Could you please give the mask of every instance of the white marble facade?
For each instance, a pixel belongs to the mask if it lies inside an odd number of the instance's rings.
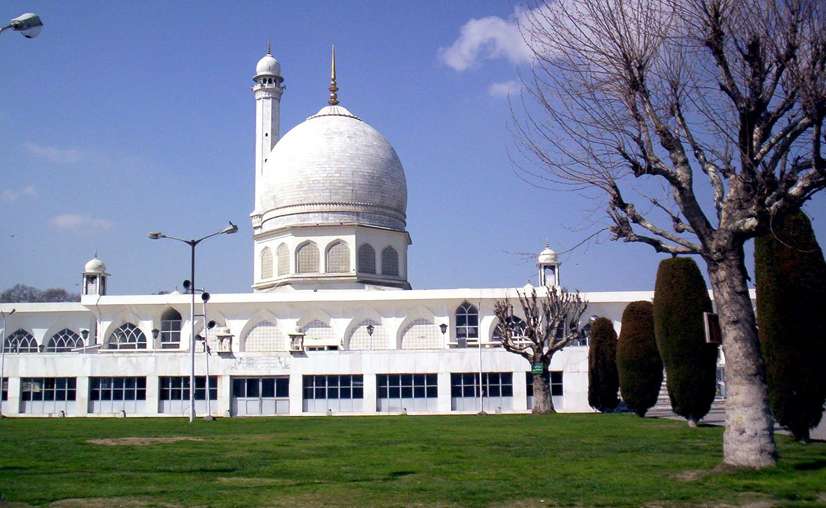
[[[214,295],[206,308],[207,317],[218,324],[208,335],[212,353],[207,357],[200,342],[196,346],[196,376],[205,376],[208,367],[214,396],[210,409],[214,415],[292,414],[374,414],[380,410],[433,413],[476,412],[483,400],[487,412],[515,412],[529,410],[526,383],[527,361],[500,348],[493,336],[495,321],[492,311],[494,301],[515,295],[515,289],[371,291],[336,290]],[[167,378],[189,375],[189,295],[174,294],[139,296],[84,296],[81,303],[27,304],[2,304],[0,310],[18,309],[8,320],[8,336],[22,330],[31,335],[37,346],[34,351],[19,352],[8,341],[3,375],[8,379],[8,398],[2,407],[5,415],[34,416],[64,412],[68,416],[101,415],[153,416],[186,414],[188,406],[179,395],[177,404],[162,395]],[[571,346],[556,355],[550,370],[561,375],[561,394],[554,397],[560,411],[587,411],[587,346]],[[430,376],[435,385],[430,397],[401,397],[381,397],[380,376]],[[23,384],[44,378],[73,379],[75,400],[65,402],[24,400]],[[491,393],[456,398],[455,375],[480,373],[510,377],[498,383],[509,385],[509,396]],[[592,293],[584,295],[590,302],[588,313],[612,317],[618,327],[623,308],[629,301],[652,298],[651,292],[634,293]],[[354,383],[353,376],[359,376],[360,397],[343,397],[307,398],[305,384],[317,381],[313,376],[338,376],[337,382]],[[92,383],[139,378],[144,389],[135,385],[135,393],[107,401],[93,400]],[[464,342],[458,341],[457,309],[467,302],[478,311],[478,329]],[[52,352],[48,349],[51,339],[65,329],[81,335],[88,331],[84,347],[72,351]],[[182,316],[179,339],[171,350],[161,343],[162,318],[172,308]],[[130,349],[117,349],[118,331],[131,324],[146,339]],[[279,397],[264,392],[262,379],[274,378],[284,389]],[[299,328],[304,334],[303,351],[290,351],[290,336]],[[260,385],[252,397],[233,382],[251,380]],[[196,318],[196,334],[202,334],[202,318]],[[196,409],[203,415],[207,405],[201,399]],[[372,324],[372,336],[365,331]],[[439,325],[447,325],[443,335]]]
[[[516,289],[411,290],[408,278],[407,192],[404,170],[395,150],[379,132],[338,104],[334,64],[331,79],[329,104],[281,137],[279,116],[284,80],[279,62],[268,52],[257,64],[252,90],[256,102],[255,155],[255,200],[251,217],[254,245],[252,293],[213,295],[205,312],[218,325],[206,333],[212,354],[206,355],[202,341],[196,345],[196,412],[222,415],[426,413],[527,411],[531,403],[527,360],[503,350],[494,338],[493,305],[497,300],[516,297]],[[0,312],[17,311],[9,317],[2,367],[5,386],[2,413],[13,416],[66,415],[182,415],[188,411],[190,315],[188,294],[108,296],[106,266],[96,258],[84,266],[81,303],[0,304]],[[587,412],[587,346],[568,346],[553,358],[551,384],[558,410]],[[629,301],[651,298],[652,294],[623,292],[585,294],[590,303],[588,313],[609,316],[618,326],[622,310]],[[559,284],[559,267],[554,253],[547,248],[539,258],[540,278]],[[204,320],[198,317],[195,334],[204,334]],[[484,390],[478,389],[480,371]]]

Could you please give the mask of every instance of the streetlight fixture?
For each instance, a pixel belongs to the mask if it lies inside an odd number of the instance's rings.
[[[4,373],[4,363],[6,344],[6,336],[7,326],[6,321],[7,317],[15,313],[16,309],[12,308],[8,313],[4,311],[0,311],[0,316],[2,316],[3,323],[2,342],[0,342],[0,418],[3,418],[2,405],[3,402],[2,397]],[[8,389],[6,385],[6,390],[8,393]]]
[[[9,21],[9,24],[0,28],[0,32],[9,29],[20,33],[25,37],[30,39],[38,36],[44,26],[39,16],[33,13],[25,13]]]
[[[191,303],[190,322],[191,326],[190,343],[190,407],[189,422],[193,423],[195,419],[195,401],[194,397],[195,375],[195,297],[196,290],[195,279],[195,249],[198,244],[207,239],[216,236],[224,234],[233,234],[238,231],[238,227],[230,221],[228,226],[217,232],[205,236],[198,239],[187,240],[167,235],[160,232],[149,232],[148,237],[153,240],[162,239],[169,239],[178,241],[186,244],[190,246],[191,254],[191,272],[190,283]]]
[[[375,329],[374,325],[371,323],[367,325],[366,330],[368,334],[369,338],[370,348],[371,352],[373,349],[373,344],[372,337]]]

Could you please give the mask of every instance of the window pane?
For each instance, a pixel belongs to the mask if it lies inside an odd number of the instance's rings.
[[[241,378],[233,378],[233,393],[235,397],[245,397],[246,392],[245,387],[245,380]]]
[[[340,387],[339,397],[342,399],[350,399],[352,396],[352,392],[351,387],[347,386],[345,387]]]
[[[404,398],[411,398],[412,396],[412,387],[408,386],[403,386],[401,390],[401,397]]]
[[[259,378],[250,378],[246,380],[246,397],[259,397]]]
[[[280,378],[276,380],[276,397],[289,397],[289,378]]]
[[[512,396],[512,385],[508,384],[504,385],[502,385],[501,390],[501,395],[504,397],[508,397]]]
[[[146,398],[146,396],[145,389],[141,388],[139,388],[136,393],[136,400],[145,400]]]
[[[352,398],[355,399],[362,399],[363,397],[363,389],[360,387],[356,388],[354,385],[353,389]]]
[[[392,386],[390,387],[389,388],[389,398],[399,398],[400,394],[400,390],[398,386]]]
[[[434,398],[438,397],[437,388],[435,385],[433,386],[428,386],[426,390],[427,396],[429,398]]]
[[[423,386],[415,386],[413,390],[413,396],[416,398],[424,398],[425,396],[425,387]]]
[[[262,379],[262,397],[266,397],[270,398],[275,397],[275,379],[271,378]]]

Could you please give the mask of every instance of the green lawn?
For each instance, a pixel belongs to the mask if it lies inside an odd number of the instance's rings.
[[[625,415],[588,415],[531,415],[346,417],[227,419],[190,425],[181,419],[0,419],[0,502],[42,505],[64,499],[58,506],[247,506],[354,505],[523,506],[694,506],[701,503],[731,505],[772,502],[785,506],[826,506],[826,442],[801,445],[778,435],[782,459],[778,468],[763,472],[733,472],[715,468],[721,461],[721,428],[688,429],[684,423]],[[137,445],[105,446],[88,440],[149,437],[197,437],[193,440]]]

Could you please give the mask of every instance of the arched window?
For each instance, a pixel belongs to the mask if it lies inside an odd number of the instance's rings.
[[[83,341],[79,335],[73,331],[68,329],[63,329],[52,336],[46,346],[46,352],[69,352],[75,349],[82,348],[84,345]]]
[[[135,325],[127,322],[122,325],[111,334],[108,341],[107,349],[146,349],[147,344],[146,337],[142,331]]]
[[[247,334],[244,340],[244,351],[251,352],[262,352],[283,351],[287,350],[287,341],[284,335],[275,324],[269,321],[263,321],[255,325]]]
[[[478,311],[476,307],[468,302],[465,302],[458,307],[455,314],[456,322],[456,338],[459,339],[478,338]]]
[[[418,319],[408,324],[404,330],[401,340],[401,349],[440,349],[444,347],[444,337],[439,327],[430,320],[424,319]]]
[[[345,273],[350,271],[350,257],[349,248],[345,242],[341,241],[336,241],[327,249],[326,262],[326,272],[331,273]]]
[[[319,250],[315,243],[311,242],[307,242],[299,247],[296,252],[296,273],[319,273]]]
[[[387,336],[384,328],[380,323],[368,319],[360,323],[353,331],[350,336],[347,347],[351,350],[370,350],[387,349]],[[372,330],[368,327],[372,326]]]
[[[23,329],[18,329],[10,335],[6,336],[6,340],[4,350],[5,352],[20,353],[32,353],[38,351],[37,343],[30,333]]]
[[[492,335],[492,340],[496,342],[501,342],[504,334],[503,331],[503,325],[510,329],[512,338],[517,339],[525,337],[526,322],[517,316],[511,316],[506,324],[504,324],[497,322]]]
[[[362,244],[358,250],[358,271],[363,273],[376,274],[376,256],[374,248],[369,244]]]
[[[289,249],[285,243],[281,243],[277,249],[277,272],[278,276],[287,275],[289,272]]]
[[[337,349],[340,342],[340,338],[335,333],[334,329],[327,323],[318,320],[314,320],[302,327],[304,335],[304,342],[305,348],[312,349]]]
[[[382,275],[399,276],[399,262],[398,253],[391,245],[382,250]]]
[[[260,257],[261,259],[261,278],[264,279],[272,278],[273,274],[273,257],[271,249],[268,247],[264,247],[261,251]]]
[[[162,349],[175,349],[179,348],[180,344],[182,321],[182,317],[180,313],[173,308],[169,308],[161,315],[160,344]]]

